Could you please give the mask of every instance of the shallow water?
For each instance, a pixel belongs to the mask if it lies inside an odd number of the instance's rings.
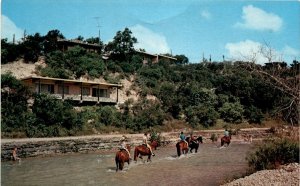
[[[201,144],[198,153],[190,154],[177,157],[175,147],[161,147],[155,152],[156,156],[152,158],[152,162],[144,162],[139,159],[137,163],[132,162],[129,166],[126,162],[124,170],[116,173],[114,159],[115,153],[99,153],[64,155],[64,156],[24,159],[20,162],[1,162],[1,185],[5,186],[34,185],[102,185],[181,185],[185,184],[206,185],[220,185],[224,179],[246,172],[247,164],[245,160],[246,152],[250,149],[250,145],[246,144],[232,144],[227,148],[220,149],[213,144]]]

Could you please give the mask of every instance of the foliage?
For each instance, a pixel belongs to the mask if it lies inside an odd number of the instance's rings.
[[[114,60],[121,61],[126,61],[131,58],[130,57],[134,49],[133,45],[138,42],[136,38],[132,36],[132,32],[127,28],[125,28],[124,31],[118,31],[114,37],[112,42],[109,42],[105,49],[112,52],[112,57]]]
[[[256,107],[252,105],[250,107],[246,107],[244,113],[246,119],[248,119],[249,123],[255,123],[260,124],[262,123],[262,119],[264,118],[262,111]]]
[[[48,66],[41,70],[41,74],[47,76],[59,78],[64,78],[68,79],[69,77],[74,75],[77,78],[87,74],[92,77],[98,77],[103,74],[106,68],[103,61],[99,57],[99,55],[89,53],[84,49],[78,46],[76,46],[64,53],[60,51],[55,51],[50,53],[47,57],[47,62]]]
[[[233,123],[240,123],[242,122],[243,114],[244,110],[242,105],[238,102],[230,103],[231,102],[227,102],[220,108],[219,109],[220,115],[225,121]]]
[[[210,140],[211,138],[212,142],[216,142],[218,139],[217,135],[215,133],[211,134]]]
[[[150,131],[150,141],[156,141],[160,146],[162,143],[162,138],[161,134],[156,131],[152,129]]]
[[[50,30],[44,37],[43,46],[44,50],[44,54],[46,54],[52,52],[56,50],[58,50],[58,45],[57,40],[59,39],[63,39],[65,38],[62,33],[58,30],[57,29],[55,30]]]
[[[182,54],[180,55],[175,55],[174,57],[177,59],[176,64],[185,64],[189,63],[189,59],[184,55]]]
[[[20,48],[19,45],[17,45],[13,43],[9,43],[8,44],[7,39],[1,39],[1,63],[4,64],[8,63],[8,62],[16,60],[21,54],[19,52]]]
[[[30,97],[30,93],[28,89],[18,80],[12,75],[12,74],[8,73],[6,74],[2,74],[1,77],[1,131],[3,132],[17,130],[24,128],[28,118],[29,117],[27,105],[27,101]]]
[[[271,169],[276,168],[277,164],[281,165],[295,162],[299,163],[299,143],[297,142],[286,139],[276,139],[278,140],[270,141],[261,144],[255,151],[249,154],[248,153],[247,159],[249,166],[256,170]]]
[[[38,60],[38,58],[42,53],[43,48],[43,44],[44,38],[38,33],[37,33],[33,35],[28,35],[23,43],[21,43],[21,49],[23,52],[24,60],[27,62],[34,62]]]
[[[35,116],[37,121],[33,124],[38,127],[43,126],[47,129],[45,130],[50,130],[50,128],[53,133],[49,135],[51,136],[56,136],[60,134],[55,131],[58,128],[64,128],[68,130],[75,129],[73,128],[80,129],[82,128],[83,123],[81,119],[77,113],[73,108],[73,106],[66,101],[63,102],[49,95],[39,94],[35,96],[34,103],[32,107],[32,112]]]

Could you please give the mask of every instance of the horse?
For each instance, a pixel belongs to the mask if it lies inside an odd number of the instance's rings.
[[[147,162],[150,161],[151,161],[151,157],[152,155],[150,149],[144,144],[142,145],[136,146],[134,152],[134,161],[137,162],[137,157],[140,157],[142,160],[142,156],[148,156]],[[156,150],[159,145],[157,141],[152,141],[150,144],[150,146],[152,150]]]
[[[227,145],[228,146],[229,146],[231,139],[231,135],[227,136],[223,136],[221,139],[221,147],[225,145],[226,143]]]
[[[129,155],[125,149],[120,149],[116,154],[115,158],[116,166],[116,173],[119,170],[123,170],[124,164],[126,162],[127,162],[129,166],[130,162]],[[130,152],[130,145],[127,144],[126,146],[129,152]]]
[[[200,136],[195,140],[191,140],[191,138],[189,137],[186,138],[186,140],[189,144],[190,151],[192,154],[193,149],[195,149],[195,153],[197,153],[199,147],[199,143],[203,143],[202,136]]]
[[[181,141],[176,144],[177,154],[179,156],[182,154],[187,154],[188,153],[189,145],[190,144],[185,143],[187,142]]]

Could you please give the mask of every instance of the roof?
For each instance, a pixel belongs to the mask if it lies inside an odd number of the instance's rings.
[[[158,54],[152,54],[142,51],[134,50],[138,53],[140,53],[155,57],[159,57],[168,58],[174,60],[178,60],[176,58],[164,55]]]
[[[56,81],[60,81],[76,83],[82,83],[96,85],[103,85],[113,87],[122,87],[122,85],[120,84],[103,83],[102,83],[90,81],[75,80],[67,79],[54,78],[38,76],[29,76],[27,77],[19,79],[21,80],[25,80],[36,79],[51,80]]]
[[[81,45],[83,45],[97,47],[101,48],[102,47],[98,44],[93,44],[85,42],[78,40],[71,40],[61,39],[56,40],[59,42],[70,43]]]

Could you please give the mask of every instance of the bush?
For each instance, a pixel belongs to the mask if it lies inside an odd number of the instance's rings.
[[[222,119],[227,122],[238,123],[242,122],[242,119],[244,110],[242,105],[238,102],[233,103],[227,102],[219,109],[220,116],[221,114]]]
[[[28,114],[27,101],[29,98],[31,94],[28,88],[23,85],[20,80],[17,80],[14,76],[9,73],[7,74],[2,74],[1,77],[1,88],[2,86],[1,93],[1,128],[2,132],[13,132],[13,131],[22,129],[25,126]]]
[[[245,114],[246,119],[248,119],[249,123],[256,123],[261,124],[262,121],[264,117],[262,111],[259,109],[251,105],[250,107],[245,109],[244,116]]]
[[[213,141],[211,142],[216,142],[218,140],[218,136],[214,133],[210,135],[212,136],[209,138]]]
[[[57,100],[57,99],[49,95],[40,94],[35,96],[35,100],[33,105],[32,108],[32,112],[35,114],[36,118],[36,125],[38,125],[42,124],[48,127],[49,126],[53,126],[57,125],[67,129],[69,130],[73,128],[81,128],[83,123],[76,112],[73,108],[73,106],[66,101]]]
[[[299,164],[299,142],[292,141],[285,138],[283,139],[278,139],[273,141],[269,141],[260,145],[256,150],[256,151],[249,154],[246,158],[250,167],[257,171],[259,170],[270,169],[276,168],[279,163],[281,165],[289,163],[298,162]]]

